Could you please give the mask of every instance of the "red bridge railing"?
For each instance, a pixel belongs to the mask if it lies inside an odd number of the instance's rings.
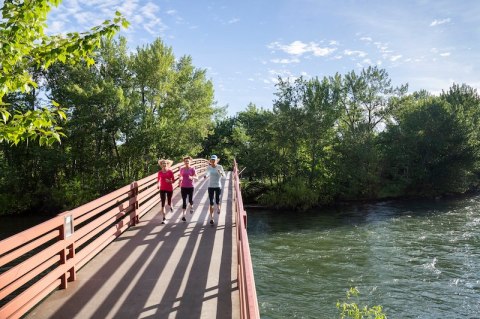
[[[144,178],[100,198],[67,212],[62,213],[47,221],[8,238],[0,241],[0,318],[19,318],[56,289],[66,289],[69,282],[75,281],[78,270],[129,227],[137,224],[140,218],[159,202],[156,173]],[[241,310],[241,318],[260,318],[246,227],[247,218],[241,195],[237,163],[234,161],[234,188],[237,241],[238,267],[238,278]],[[200,174],[206,169],[209,161],[202,159],[195,159],[192,164]],[[171,168],[176,176],[182,164],[176,164]]]
[[[254,278],[253,267],[250,251],[247,232],[246,228],[247,224],[247,215],[243,206],[243,202],[241,194],[238,167],[236,162],[234,159],[234,167],[233,171],[234,195],[236,214],[237,249],[238,253],[238,279],[240,298],[241,314],[241,318],[250,318],[255,319],[260,318]]]
[[[152,174],[144,179],[134,182],[100,198],[67,212],[62,213],[47,221],[8,238],[0,241],[0,318],[18,318],[25,314],[39,302],[54,290],[67,288],[68,282],[75,281],[77,271],[129,227],[138,223],[139,219],[159,202],[156,174]],[[208,161],[204,159],[196,159],[191,162],[200,174],[208,165]],[[173,172],[178,176],[178,170],[184,164],[177,164],[172,167]]]

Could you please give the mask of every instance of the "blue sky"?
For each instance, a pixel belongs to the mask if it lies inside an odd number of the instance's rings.
[[[66,0],[49,15],[49,32],[83,31],[113,16],[116,9],[122,12],[132,25],[120,33],[127,37],[130,50],[150,43],[159,36],[172,49],[176,57],[191,55],[195,66],[207,70],[207,76],[214,84],[216,100],[219,106],[228,105],[228,114],[233,115],[245,109],[250,102],[267,109],[272,107],[277,77],[294,79],[300,76],[311,77],[331,76],[337,73],[344,74],[352,70],[360,72],[363,67],[376,65],[387,70],[394,85],[409,83],[409,92],[425,89],[435,94],[447,89],[454,83],[465,83],[480,90],[480,1],[474,0],[449,1],[441,0],[408,1],[369,0],[267,0],[216,1],[122,0]]]

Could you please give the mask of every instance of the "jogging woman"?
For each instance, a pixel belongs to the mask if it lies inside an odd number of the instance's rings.
[[[193,208],[193,202],[194,182],[197,178],[196,171],[194,167],[189,167],[192,159],[189,155],[183,158],[184,163],[184,167],[181,168],[179,174],[179,185],[181,188],[182,204],[182,208],[183,212],[182,221],[186,221],[187,196],[188,197],[188,201],[190,205],[190,213],[193,213],[194,209]]]
[[[207,169],[204,178],[210,177],[208,191],[210,206],[210,224],[214,225],[214,199],[217,206],[217,211],[220,215],[221,207],[220,198],[221,192],[221,188],[220,179],[226,175],[222,166],[218,164],[219,158],[215,155],[210,156],[210,165]]]
[[[158,173],[157,177],[158,189],[160,189],[161,208],[162,220],[162,224],[165,224],[166,219],[165,215],[165,205],[166,199],[172,213],[173,211],[172,204],[173,184],[175,180],[174,173],[169,169],[173,161],[162,159],[161,158],[158,162],[161,169]]]

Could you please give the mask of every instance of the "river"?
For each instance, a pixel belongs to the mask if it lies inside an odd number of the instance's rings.
[[[380,203],[338,207],[302,213],[290,213],[262,210],[248,210],[248,232],[260,310],[262,319],[273,318],[340,318],[335,302],[344,300],[349,287],[357,287],[360,292],[359,298],[351,300],[363,306],[381,305],[388,318],[480,318],[480,195],[467,198],[444,200],[393,201]]]

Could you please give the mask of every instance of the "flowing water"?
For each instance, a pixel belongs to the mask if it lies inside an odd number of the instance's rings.
[[[262,210],[252,210],[248,212],[248,232],[260,310],[262,319],[271,318],[339,318],[339,310],[335,308],[337,301],[345,301],[347,289],[357,287],[360,292],[358,299],[349,300],[361,305],[381,305],[388,318],[480,318],[480,195],[467,198],[450,200],[391,202],[352,206],[346,206],[303,213],[284,213]]]

